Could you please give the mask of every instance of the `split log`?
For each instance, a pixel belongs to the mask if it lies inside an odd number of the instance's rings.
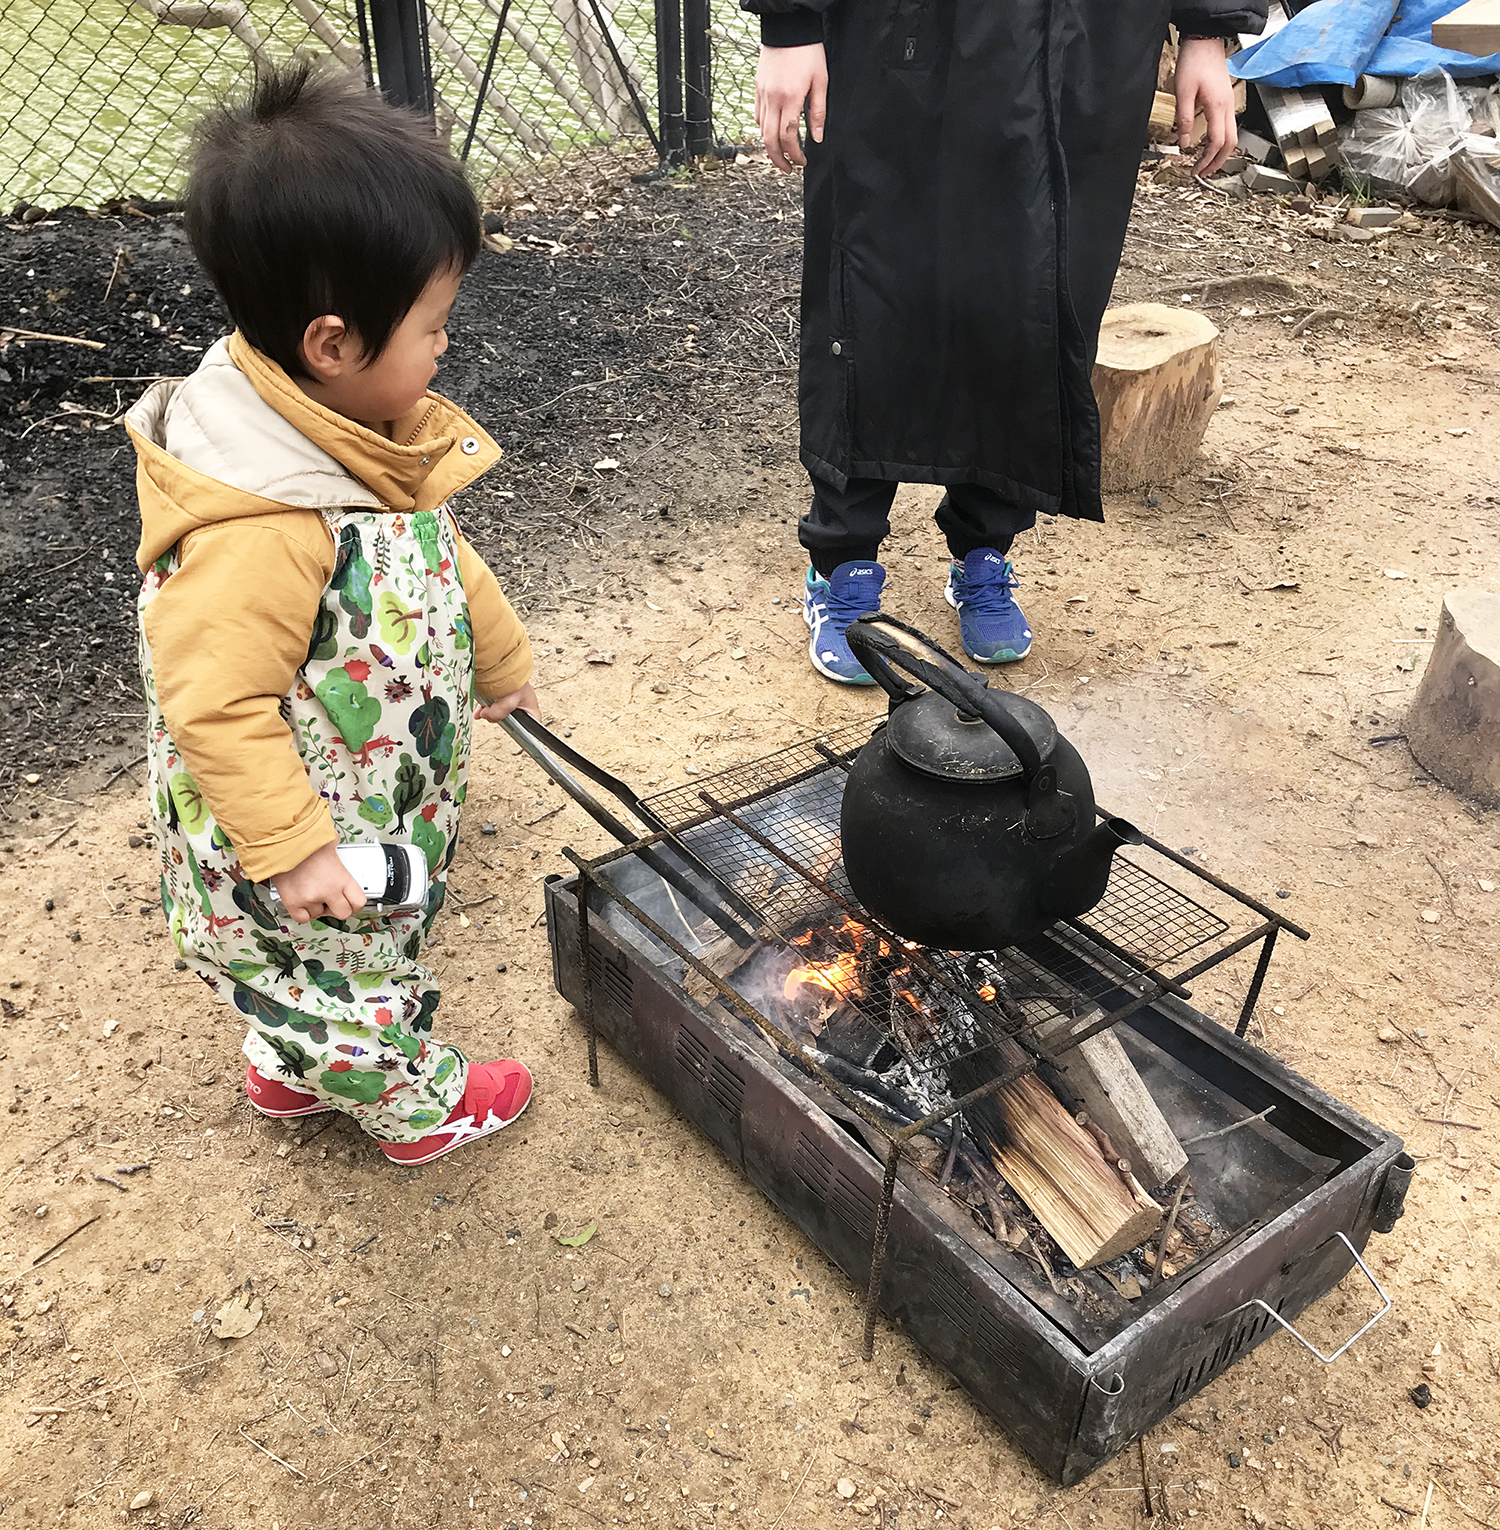
[[[1199,312],[1150,303],[1129,305],[1107,311],[1102,324],[1093,385],[1101,416],[1104,489],[1120,491],[1172,480],[1190,468],[1222,392],[1216,327]]]
[[[1405,726],[1408,744],[1421,766],[1447,786],[1487,808],[1500,807],[1500,595],[1475,589],[1451,591],[1444,598],[1438,634],[1424,674],[1409,708]]]
[[[1132,1186],[1106,1160],[1092,1135],[1077,1123],[1038,1077],[1027,1074],[990,1097],[1001,1127],[986,1145],[996,1168],[1079,1270],[1088,1268],[1135,1249],[1162,1225],[1162,1208]],[[973,1113],[976,1118],[991,1114],[980,1106]]]
[[[1434,21],[1432,25],[1432,39],[1434,46],[1481,57],[1500,52],[1500,0],[1471,0]]]
[[[1187,1155],[1113,1031],[1104,1031],[1061,1053],[1052,1061],[1067,1088],[1090,1119],[1105,1131],[1113,1144],[1147,1185],[1164,1185],[1187,1165]],[[1080,1017],[1059,1016],[1037,1027],[1035,1036],[1049,1051],[1098,1017],[1097,1008]]]

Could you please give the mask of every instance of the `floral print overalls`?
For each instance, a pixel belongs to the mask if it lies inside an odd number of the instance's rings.
[[[413,1142],[442,1122],[463,1096],[468,1064],[460,1050],[429,1038],[440,988],[417,956],[444,899],[465,789],[472,723],[473,653],[470,617],[458,573],[457,532],[447,508],[406,514],[358,509],[323,512],[336,545],[335,569],[321,600],[306,659],[282,708],[313,787],[329,804],[341,843],[410,840],[424,851],[433,882],[421,913],[294,924],[268,899],[269,887],[247,881],[235,852],[177,753],[158,704],[144,622],[138,623],[149,732],[149,785],[162,859],[162,899],[177,950],[192,970],[250,1021],[243,1052],[260,1072],[324,1099],[382,1141]],[[143,611],[177,567],[175,547],[147,571],[139,600]]]

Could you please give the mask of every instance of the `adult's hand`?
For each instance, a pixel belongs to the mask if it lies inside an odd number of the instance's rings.
[[[772,163],[784,172],[805,165],[806,161],[799,139],[799,125],[805,105],[810,136],[815,141],[822,142],[826,115],[827,67],[823,44],[781,48],[761,47],[756,78],[756,119]]]
[[[1191,146],[1191,136],[1197,115],[1205,119],[1206,131],[1195,162],[1196,174],[1207,177],[1218,170],[1238,143],[1232,81],[1228,70],[1224,42],[1216,38],[1189,38],[1180,42],[1175,77],[1178,143],[1185,154]]]

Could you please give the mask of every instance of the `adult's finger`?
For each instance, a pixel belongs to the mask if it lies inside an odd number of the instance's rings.
[[[1196,101],[1196,91],[1188,89],[1180,79],[1175,94],[1175,124],[1177,144],[1181,152],[1187,152],[1191,145],[1191,131],[1194,119],[1194,112]]]
[[[794,167],[788,155],[786,139],[786,113],[780,100],[774,97],[768,100],[767,111],[767,120],[763,127],[763,137],[772,163],[780,170],[788,172]]]
[[[826,119],[827,85],[827,72],[820,71],[815,75],[811,84],[807,106],[807,119],[810,138],[816,142],[822,143]]]
[[[803,101],[786,104],[783,110],[781,137],[784,151],[788,160],[796,167],[805,166],[806,160],[800,139],[800,132]]]
[[[1212,175],[1220,168],[1228,157],[1236,138],[1234,111],[1231,103],[1216,102],[1209,112],[1209,130],[1203,146],[1198,174],[1205,177]]]

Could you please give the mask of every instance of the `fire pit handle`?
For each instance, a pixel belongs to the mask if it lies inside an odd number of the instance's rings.
[[[1382,1303],[1381,1309],[1331,1354],[1324,1354],[1290,1322],[1263,1300],[1255,1298],[1224,1314],[1226,1318],[1252,1307],[1259,1307],[1325,1365],[1332,1364],[1391,1309],[1391,1300],[1350,1240],[1342,1231],[1336,1231],[1334,1236],[1344,1243],[1359,1268],[1371,1284]]]

